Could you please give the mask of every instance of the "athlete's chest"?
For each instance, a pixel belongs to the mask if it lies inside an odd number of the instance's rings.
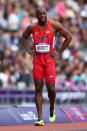
[[[42,42],[47,41],[49,40],[51,33],[51,31],[49,30],[42,30],[35,32],[35,35],[36,41]]]

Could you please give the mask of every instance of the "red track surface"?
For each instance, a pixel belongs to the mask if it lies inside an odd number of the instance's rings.
[[[40,127],[32,125],[31,124],[27,125],[20,125],[6,126],[0,126],[0,131],[61,131],[68,130],[66,131],[71,130],[75,130],[73,129],[77,130],[82,129],[86,129],[87,131],[87,122],[80,122],[76,123],[68,123],[54,124],[45,124],[43,127],[39,126]]]

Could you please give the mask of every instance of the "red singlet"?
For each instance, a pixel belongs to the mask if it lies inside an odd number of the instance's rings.
[[[34,79],[38,79],[43,80],[44,76],[46,81],[46,82],[55,81],[55,62],[53,57],[49,57],[50,54],[53,50],[54,52],[54,42],[55,38],[53,32],[52,34],[51,23],[48,19],[47,23],[47,27],[45,29],[39,30],[38,27],[38,23],[35,24],[33,39],[34,39],[34,49],[37,53],[38,55],[33,58],[33,77]]]

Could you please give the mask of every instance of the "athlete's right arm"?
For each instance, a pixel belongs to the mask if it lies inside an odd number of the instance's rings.
[[[28,53],[29,54],[32,56],[34,56],[34,54],[30,48],[29,48],[27,40],[30,35],[34,33],[34,23],[33,25],[29,25],[25,30],[22,35],[21,41],[23,41],[21,43],[23,44],[25,49]]]

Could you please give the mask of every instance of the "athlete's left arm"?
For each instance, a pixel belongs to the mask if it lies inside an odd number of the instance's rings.
[[[53,21],[51,22],[53,29],[54,27],[55,33],[56,31],[60,33],[60,35],[64,37],[65,39],[62,44],[61,48],[59,49],[58,54],[62,54],[62,53],[68,46],[72,39],[71,35],[68,30],[64,27],[58,22]]]

